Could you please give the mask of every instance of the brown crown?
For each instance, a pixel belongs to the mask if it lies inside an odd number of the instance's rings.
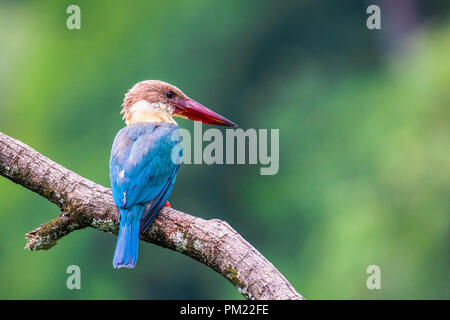
[[[180,97],[187,98],[185,94],[181,90],[174,86],[168,83],[162,81],[156,80],[146,80],[136,83],[126,94],[122,106],[123,107],[121,113],[125,113],[124,118],[125,118],[129,108],[139,101],[144,100],[150,103],[160,102],[161,103],[169,103],[169,99],[166,94],[170,91],[174,93],[174,96],[178,96]]]

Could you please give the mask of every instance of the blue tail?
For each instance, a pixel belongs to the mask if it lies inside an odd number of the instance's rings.
[[[142,209],[141,207],[137,205],[129,209],[121,209],[120,227],[113,262],[113,268],[134,268],[136,264],[138,255],[139,235],[140,217]]]

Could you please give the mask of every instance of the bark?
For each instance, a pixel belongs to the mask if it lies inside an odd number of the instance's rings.
[[[116,208],[112,199],[111,190],[82,177],[47,158],[25,144],[0,132],[0,175],[37,193],[57,205],[62,212],[59,216],[31,231],[26,236],[27,242],[25,248],[33,251],[50,249],[63,237],[74,231],[90,227],[106,232],[118,234],[118,222],[116,218]],[[248,299],[304,299],[277,269],[227,223],[217,219],[205,220],[165,206],[161,211],[149,230],[139,235],[141,240],[180,252],[212,268],[227,279]]]

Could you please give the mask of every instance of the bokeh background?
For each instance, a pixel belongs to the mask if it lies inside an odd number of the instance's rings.
[[[64,1],[0,1],[0,131],[24,142],[68,168],[102,185],[109,186],[108,169],[110,149],[114,136],[123,125],[119,112],[124,93],[137,81],[157,78],[178,85],[191,97],[238,123],[241,128],[280,128],[280,171],[275,176],[259,176],[259,165],[186,165],[181,169],[170,200],[173,207],[203,218],[225,219],[276,266],[305,297],[312,299],[449,299],[449,194],[450,18],[449,1],[239,1]],[[115,236],[90,229],[74,232],[49,251],[25,252],[24,234],[59,214],[55,205],[0,176],[0,299],[242,299],[234,287],[209,268],[180,254],[148,244],[140,244],[140,260],[135,270],[112,270]],[[366,29],[366,7],[372,3],[381,6],[381,30]],[[81,7],[81,30],[66,29],[66,8],[72,3]],[[81,266],[81,290],[66,289],[66,267],[73,264]],[[381,290],[366,289],[366,268],[373,263],[381,268]],[[180,119],[178,124],[192,130],[192,122]]]

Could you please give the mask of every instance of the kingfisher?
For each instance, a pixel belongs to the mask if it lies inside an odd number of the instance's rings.
[[[110,162],[110,179],[113,198],[117,209],[117,217],[120,222],[119,231],[113,261],[113,268],[134,268],[136,264],[138,255],[139,233],[147,231],[163,206],[169,206],[168,198],[172,190],[181,162],[182,156],[181,137],[174,117],[179,117],[214,125],[225,126],[236,126],[234,123],[186,96],[180,89],[168,83],[157,80],[146,80],[135,84],[125,95],[121,113],[126,124],[116,135],[112,148]]]

